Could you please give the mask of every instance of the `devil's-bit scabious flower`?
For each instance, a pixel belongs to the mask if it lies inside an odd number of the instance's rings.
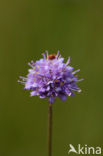
[[[31,90],[30,96],[35,96],[37,95],[41,97],[39,98],[49,98],[49,102],[52,103],[54,103],[56,97],[58,97],[63,101],[67,100],[67,96],[74,96],[74,91],[81,92],[80,88],[78,88],[77,83],[78,82],[82,80],[83,79],[78,80],[77,74],[75,77],[75,74],[80,71],[79,69],[75,71],[73,67],[69,66],[70,60],[70,56],[68,59],[66,63],[63,63],[64,60],[58,52],[57,55],[48,55],[48,52],[45,53],[47,53],[46,56],[43,52],[43,58],[35,62],[35,64],[32,60],[30,64],[29,62],[29,67],[30,65],[31,69],[29,69],[29,72],[26,78],[24,77],[19,77],[23,80],[22,81],[18,81],[25,85],[25,89],[30,90]]]

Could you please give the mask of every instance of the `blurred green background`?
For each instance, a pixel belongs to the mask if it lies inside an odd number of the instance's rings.
[[[79,85],[82,90],[82,93],[70,98],[64,103],[57,99],[53,106],[53,156],[67,156],[68,154],[69,144],[73,144],[76,148],[78,144],[92,146],[103,146],[103,115],[102,84],[103,74],[102,70],[103,66],[103,0],[51,0],[47,1],[37,0],[1,0],[0,3],[0,74],[0,128],[0,156],[47,156],[48,109],[48,104],[47,100],[40,99],[37,97],[30,98],[29,92],[25,91],[24,90],[22,85],[17,83],[20,74],[25,76],[29,67],[28,67],[27,63],[32,60],[36,60],[41,58],[41,54],[47,49],[50,53],[56,53],[59,49],[66,62],[68,56],[71,56],[71,64],[76,69],[81,68],[80,78],[85,78],[85,81],[81,82]]]

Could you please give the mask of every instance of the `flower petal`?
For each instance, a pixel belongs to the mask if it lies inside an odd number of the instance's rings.
[[[59,96],[62,101],[66,101],[67,97],[65,94],[60,94]]]
[[[49,103],[54,103],[55,99],[52,95],[49,99]]]

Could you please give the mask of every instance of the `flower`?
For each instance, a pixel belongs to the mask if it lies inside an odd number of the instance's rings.
[[[70,60],[70,56],[68,59],[66,63],[63,63],[64,60],[59,53],[58,51],[57,54],[48,55],[48,51],[47,51],[45,56],[45,53],[43,53],[43,58],[35,62],[31,61],[32,62],[28,65],[32,68],[28,70],[30,71],[29,72],[26,78],[24,77],[19,77],[23,80],[18,82],[25,84],[25,89],[30,90],[31,90],[30,94],[31,96],[35,96],[37,95],[41,97],[39,98],[49,98],[49,102],[52,103],[54,103],[56,97],[58,97],[63,101],[67,100],[67,96],[74,96],[74,91],[81,92],[80,88],[78,88],[77,83],[78,82],[82,80],[84,79],[82,79],[78,80],[78,78],[75,74],[80,71],[79,69],[75,71],[73,67],[69,66]]]

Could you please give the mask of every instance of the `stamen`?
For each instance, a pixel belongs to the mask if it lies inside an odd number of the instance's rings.
[[[25,84],[25,82],[19,80],[16,82],[20,83]]]
[[[56,56],[57,59],[59,56],[59,49]]]
[[[20,76],[18,77],[24,81],[28,80],[27,79],[27,78]]]
[[[72,93],[71,92],[67,95],[70,96],[71,96]]]
[[[83,78],[78,80],[76,81],[79,82],[80,82],[84,80]]]
[[[79,89],[78,92],[79,93],[83,90]]]
[[[48,51],[46,51],[47,58],[48,60]]]
[[[34,67],[29,61],[28,65],[33,68]]]
[[[44,59],[46,59],[45,53],[41,54],[43,55]]]
[[[59,55],[58,59],[62,58],[61,57],[61,55]]]
[[[66,63],[66,67],[70,62],[70,57],[69,57]]]
[[[32,60],[31,62],[33,66],[35,65],[34,61]]]
[[[81,70],[79,69],[73,72],[71,73],[74,74],[75,74]]]

